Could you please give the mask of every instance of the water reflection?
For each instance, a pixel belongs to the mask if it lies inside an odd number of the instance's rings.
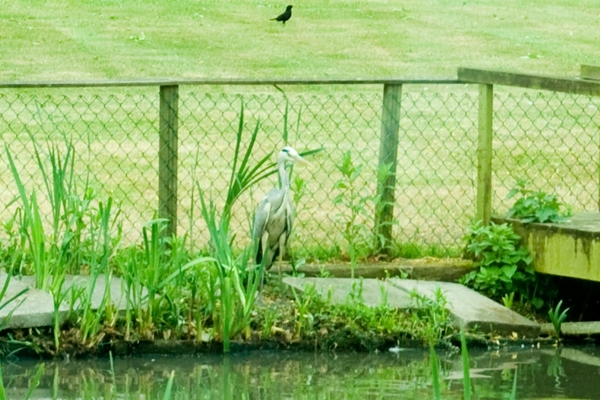
[[[25,399],[37,371],[40,375],[39,385],[32,393],[31,399],[78,399],[83,398],[162,399],[170,373],[176,371],[171,399],[389,399],[395,398],[414,399],[432,399],[431,375],[427,351],[407,350],[396,354],[337,354],[277,353],[255,352],[224,357],[212,355],[203,356],[116,358],[112,370],[109,359],[62,362],[46,362],[41,371],[39,362],[31,360],[5,361],[2,366],[3,377],[8,399]],[[517,398],[562,398],[599,399],[600,386],[600,352],[594,347],[579,349],[566,349],[565,356],[551,349],[490,352],[471,352],[471,371],[476,395],[482,399],[508,398],[517,369]],[[462,395],[462,365],[458,354],[440,353],[443,383],[442,394],[445,399],[460,399]]]

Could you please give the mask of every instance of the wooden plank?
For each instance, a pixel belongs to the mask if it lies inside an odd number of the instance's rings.
[[[569,78],[565,78],[528,74],[522,74],[506,72],[482,70],[465,68],[458,68],[458,79],[464,83],[474,83],[513,86],[519,87],[570,93],[593,96],[600,96],[600,81],[585,80]]]
[[[176,234],[177,226],[177,185],[178,177],[177,173],[178,161],[178,86],[160,86],[159,134],[159,186],[158,190],[159,200],[159,217],[169,219],[166,235],[170,236]]]
[[[596,80],[600,80],[600,66],[586,65],[581,65],[580,71],[580,75],[582,79]]]
[[[476,218],[483,221],[485,225],[489,225],[491,216],[492,190],[492,157],[493,123],[493,85],[487,84],[480,84],[479,89],[478,128],[477,167],[477,211]]]
[[[535,270],[542,273],[579,279],[600,282],[600,223],[600,213],[588,212],[582,212],[573,215],[565,221],[560,223],[525,223],[520,220],[494,216],[493,220],[497,223],[510,223],[514,230],[521,238],[521,244],[526,246],[532,258],[532,264]]]
[[[36,81],[28,82],[24,81],[4,82],[0,82],[0,88],[41,88],[64,87],[106,87],[163,86],[200,85],[318,85],[354,85],[409,84],[456,84],[461,83],[455,78],[425,78],[421,79],[401,78],[373,78],[331,79],[213,79],[156,78],[154,79],[97,80],[81,81]]]
[[[386,165],[390,167],[390,173],[384,181],[378,181],[377,187],[379,204],[376,206],[375,224],[377,231],[377,240],[384,239],[384,246],[380,249],[382,253],[388,253],[390,249],[390,245],[392,241],[392,229],[395,195],[395,191],[397,164],[397,156],[399,140],[400,113],[402,85],[396,85],[386,84],[384,86],[379,157],[379,170]],[[378,248],[380,243],[376,243]]]

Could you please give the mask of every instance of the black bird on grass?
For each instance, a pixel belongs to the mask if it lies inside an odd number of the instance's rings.
[[[287,21],[291,18],[292,14],[292,5],[288,5],[286,8],[285,12],[284,12],[275,18],[271,19],[276,21],[281,22],[282,22],[284,26],[286,22]]]

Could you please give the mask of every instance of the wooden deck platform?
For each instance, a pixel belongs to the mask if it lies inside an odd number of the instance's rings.
[[[506,222],[512,225],[516,233],[520,235],[524,245],[526,245],[533,258],[533,264],[536,271],[549,274],[595,281],[600,282],[600,212],[582,212],[574,215],[564,222],[548,224],[532,223],[524,223],[517,219],[510,219],[499,217],[491,218],[496,223],[502,223]]]

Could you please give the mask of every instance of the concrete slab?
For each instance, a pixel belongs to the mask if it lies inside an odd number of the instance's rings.
[[[600,335],[600,321],[589,321],[587,322],[568,322],[562,323],[561,328],[561,334],[564,336],[579,336]],[[552,323],[545,323],[541,325],[541,333],[550,335],[554,335],[554,328]]]
[[[286,277],[282,281],[290,286],[294,287],[301,290],[305,290],[305,285],[314,286],[316,291],[325,298],[328,298],[331,291],[331,301],[335,304],[342,304],[346,303],[349,295],[354,292],[358,292],[361,280],[357,279],[341,278],[302,278]],[[411,299],[409,293],[403,290],[400,290],[384,281],[373,279],[362,279],[362,297],[364,304],[374,308],[381,305],[384,299],[383,293],[387,291],[387,305],[393,308],[406,309],[410,308]]]
[[[448,308],[458,329],[476,329],[482,332],[510,335],[514,332],[521,337],[538,337],[540,330],[540,325],[462,285],[448,282],[422,281],[393,278],[384,281],[369,279],[362,279],[362,297],[365,304],[372,307],[382,304],[384,291],[387,292],[387,304],[391,307],[402,309],[414,307],[410,294],[414,290],[418,294],[433,299],[435,291],[440,288],[448,302]],[[339,304],[346,302],[349,294],[357,290],[356,286],[359,281],[345,278],[288,278],[282,280],[287,284],[301,290],[307,285],[314,285],[317,292],[326,299],[331,291],[332,302]]]
[[[49,326],[53,323],[54,304],[52,295],[43,291],[34,288],[35,284],[35,276],[25,276],[20,278],[12,277],[5,295],[0,304],[14,296],[24,289],[28,289],[28,291],[0,310],[0,330],[7,329]],[[111,277],[109,284],[111,303],[119,310],[124,310],[126,306],[126,294],[119,277]],[[92,293],[92,308],[96,309],[100,307],[107,285],[105,275],[99,275]],[[88,289],[90,282],[90,276],[66,275],[63,287],[63,292],[72,287]],[[69,310],[69,295],[59,308],[60,321],[64,321]],[[0,273],[0,288],[4,285],[7,278],[6,273]],[[11,318],[6,319],[11,311]],[[75,308],[79,305],[77,301]]]
[[[110,298],[113,305],[119,309],[126,309],[126,294],[125,289],[122,285],[121,279],[112,275],[109,282],[110,286]],[[91,283],[91,277],[88,275],[66,275],[63,287],[63,292],[67,290],[71,287],[80,288],[87,290]],[[107,280],[105,275],[99,275],[94,286],[92,294],[92,309],[98,309],[103,301]],[[21,278],[21,282],[33,287],[35,284],[35,276],[25,276]],[[75,307],[79,306],[79,302],[76,302]]]
[[[441,289],[448,303],[448,308],[458,328],[468,330],[476,328],[481,332],[490,333],[497,333],[503,335],[509,335],[515,332],[521,337],[537,337],[540,332],[540,325],[467,287],[457,283],[409,280],[392,278],[387,281],[398,288],[410,292],[414,290],[419,294],[433,299],[436,289]]]
[[[48,326],[52,325],[53,313],[53,299],[51,295],[41,290],[34,289],[27,283],[12,277],[4,297],[0,300],[0,304],[2,304],[25,289],[27,292],[15,299],[0,310],[0,330],[14,328],[22,328]],[[7,277],[6,273],[0,273],[0,287],[5,284]],[[65,317],[68,307],[64,306],[60,308],[61,319]],[[12,316],[8,317],[12,311]]]

